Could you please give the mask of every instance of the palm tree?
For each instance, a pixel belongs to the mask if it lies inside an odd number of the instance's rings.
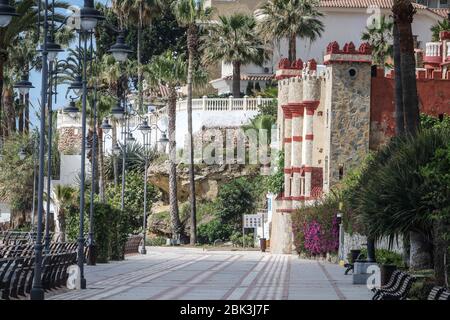
[[[143,76],[141,47],[142,43],[142,32],[144,27],[150,26],[153,19],[155,17],[160,13],[160,8],[162,4],[160,0],[115,0],[113,3],[113,10],[121,16],[127,16],[127,22],[132,24],[137,25],[138,36],[137,37],[137,56],[138,68],[137,72],[138,78],[138,87],[139,109],[143,113],[143,91],[142,78]]]
[[[240,85],[240,71],[242,65],[253,63],[259,65],[261,65],[267,57],[267,52],[261,39],[256,36],[256,22],[255,17],[239,13],[228,16],[219,16],[219,22],[209,25],[209,34],[202,37],[203,42],[202,47],[205,53],[203,58],[207,64],[222,61],[232,65],[233,69],[232,86],[232,95],[239,98],[241,94]]]
[[[388,58],[392,57],[393,53],[392,41],[393,37],[393,26],[394,24],[392,20],[383,15],[378,21],[374,20],[374,23],[366,27],[366,29],[363,33],[361,39],[368,42],[373,49],[372,53],[373,61],[376,64],[384,67]]]
[[[66,209],[75,198],[76,194],[74,187],[63,185],[57,185],[52,191],[52,200],[54,204],[55,208],[55,213],[57,222],[56,227],[57,232],[59,232],[60,236],[60,241],[65,242],[66,234]]]
[[[22,36],[23,32],[29,31],[35,27],[39,15],[43,15],[41,11],[40,14],[36,9],[35,0],[15,0],[14,6],[18,15],[17,17],[13,17],[9,25],[4,28],[0,28],[0,103],[3,107],[3,95],[5,68],[8,64],[9,58],[8,50],[10,47],[18,45],[17,40]],[[68,7],[67,3],[60,1],[54,1],[54,7],[63,9]],[[62,21],[61,15],[55,13],[55,22]],[[53,4],[51,4],[50,9],[52,8]]]
[[[186,79],[187,73],[187,66],[184,57],[180,55],[176,56],[172,51],[168,51],[160,56],[155,56],[147,67],[147,78],[149,83],[154,86],[164,85],[168,87],[169,95],[167,102],[167,109],[169,121],[168,124],[169,146],[169,196],[170,214],[172,231],[174,239],[180,239],[182,235],[182,226],[179,215],[177,196],[177,183],[176,160],[176,142],[175,137],[176,115],[176,105],[177,95],[176,88],[182,79]]]
[[[410,0],[395,0],[392,11],[398,28],[400,55],[401,76],[404,118],[405,132],[408,134],[415,134],[419,128],[419,111],[417,90],[416,77],[416,67],[414,51],[414,44],[411,24],[412,24],[416,10],[413,6]]]
[[[368,236],[379,238],[387,236],[393,240],[398,235],[410,235],[411,240],[421,240],[411,242],[411,253],[410,266],[414,269],[427,268],[431,258],[429,249],[421,252],[413,248],[431,247],[430,237],[433,232],[433,221],[438,219],[437,214],[445,214],[445,208],[448,208],[448,186],[440,190],[437,183],[429,181],[423,169],[427,168],[429,164],[440,160],[439,155],[448,154],[449,146],[448,139],[449,131],[444,129],[440,130],[432,129],[422,131],[415,136],[405,135],[395,138],[375,154],[363,167],[356,179],[356,183],[347,191],[345,198],[349,206],[357,216],[358,221],[363,222]],[[436,198],[442,199],[441,204],[437,201],[431,201],[430,196]],[[432,169],[437,171],[437,166],[433,165]],[[440,181],[444,182],[446,178],[440,177]],[[420,246],[416,246],[419,242]]]
[[[289,60],[294,62],[297,58],[296,49],[297,37],[303,39],[307,39],[312,42],[319,38],[324,30],[324,25],[320,19],[323,15],[317,8],[318,4],[318,0],[269,0],[263,4],[256,14],[258,21],[259,30],[266,40],[272,42],[274,38],[278,41],[284,38],[288,38],[289,50]]]
[[[439,41],[440,39],[440,32],[445,31],[450,31],[450,21],[449,19],[445,19],[441,21],[440,21],[435,25],[431,27],[432,35],[432,41]]]
[[[189,146],[189,172],[190,194],[190,210],[191,208],[190,220],[191,224],[190,229],[190,244],[194,246],[197,241],[196,230],[196,208],[195,185],[194,158],[194,150],[192,122],[193,74],[194,65],[197,54],[198,34],[197,22],[206,20],[210,15],[210,8],[204,9],[204,0],[175,0],[172,5],[173,11],[178,22],[187,28],[188,65],[187,80],[187,108],[188,124]]]

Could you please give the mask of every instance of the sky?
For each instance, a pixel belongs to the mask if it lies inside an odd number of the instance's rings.
[[[36,112],[40,110],[39,103],[41,99],[41,91],[42,73],[33,71],[30,74],[30,80],[33,84],[35,88],[30,90],[30,120],[33,126],[38,125],[38,120],[36,116]],[[70,101],[69,96],[66,99],[67,85],[58,85],[58,92],[56,104],[53,99],[53,109],[60,109],[65,107]],[[82,7],[85,0],[66,0],[70,4]],[[63,52],[58,55],[58,59],[61,60],[66,58],[67,54]],[[94,2],[106,3],[111,2],[106,0],[98,0]]]

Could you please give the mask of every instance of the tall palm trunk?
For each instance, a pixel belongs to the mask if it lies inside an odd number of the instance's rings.
[[[142,90],[143,92],[142,83],[142,76],[143,78],[142,65],[141,49],[142,41],[142,27],[143,29],[142,20],[142,12],[143,8],[142,7],[143,5],[142,0],[139,5],[139,18],[138,29],[137,50],[138,74],[138,89],[139,105],[139,109],[142,113],[143,111],[143,97]]]
[[[398,29],[400,54],[401,78],[404,120],[405,133],[415,135],[419,128],[419,111],[416,78],[416,65],[414,53],[414,42],[411,25],[416,11],[410,0],[395,0],[392,11],[394,16],[394,21]],[[410,268],[419,270],[429,268],[431,264],[431,257],[429,244],[425,236],[419,232],[415,231],[410,231]]]
[[[6,128],[5,133],[6,136],[10,135],[16,131],[16,120],[14,104],[13,98],[13,94],[11,88],[4,87],[3,96],[3,106],[5,111],[4,114],[5,120],[4,118],[5,130]]]
[[[181,239],[181,224],[179,216],[177,197],[177,183],[176,160],[176,138],[175,134],[176,122],[176,99],[177,97],[175,88],[171,86],[169,89],[168,114],[169,121],[168,122],[169,146],[169,199],[171,224],[172,230],[172,234],[173,238],[177,239]]]
[[[0,107],[1,105],[0,112],[0,133],[1,137],[5,137],[6,135],[6,121],[5,123],[6,117],[5,106],[3,100],[4,75],[4,70],[6,59],[6,54],[2,52],[0,52]]]
[[[241,67],[241,63],[238,61],[233,61],[232,65],[233,67],[232,87],[232,94],[234,98],[240,98],[241,93],[240,88],[240,77],[241,73],[240,69]]]
[[[296,38],[297,38],[296,34],[293,34],[289,37],[288,42],[289,40],[288,46],[289,50],[288,55],[290,61],[292,62],[296,60]]]
[[[19,105],[20,108],[18,112],[18,132],[21,134],[23,134],[24,130],[24,107],[23,105]],[[22,98],[23,98],[22,94],[21,97]]]
[[[105,198],[105,187],[104,158],[103,147],[104,149],[103,142],[103,131],[100,126],[101,126],[101,121],[99,118],[97,126],[98,147],[97,150],[98,168],[97,173],[98,171],[99,179],[99,196],[101,203],[105,203],[106,199]]]
[[[411,25],[416,11],[410,0],[396,0],[393,7],[394,18],[398,28],[400,47],[401,71],[401,77],[402,81],[404,114],[405,126],[406,133],[415,134],[419,128],[419,111],[416,78],[416,65],[414,53],[414,42]]]
[[[189,53],[188,62],[187,87],[187,108],[188,124],[189,146],[189,172],[190,194],[190,209],[191,207],[190,218],[191,223],[190,228],[190,244],[195,245],[197,241],[196,224],[196,203],[195,184],[194,151],[192,120],[192,102],[193,94],[192,90],[193,82],[193,71],[194,57],[196,49],[196,44],[197,30],[195,25],[191,24],[188,28],[187,35],[188,49]]]
[[[396,131],[396,135],[402,135],[405,133],[404,124],[404,115],[403,96],[402,83],[401,70],[402,70],[401,66],[400,43],[400,36],[397,25],[398,24],[394,23],[393,30],[393,34],[394,42],[393,40],[394,58],[395,82],[395,109]]]
[[[28,134],[29,132],[30,120],[29,103],[29,94],[26,94],[25,97],[25,121],[24,128],[25,134]]]
[[[114,181],[114,185],[117,189],[118,185],[118,158],[117,156],[113,156],[113,169]],[[117,143],[117,123],[114,119],[112,126],[113,126],[112,133],[112,147],[114,147]]]

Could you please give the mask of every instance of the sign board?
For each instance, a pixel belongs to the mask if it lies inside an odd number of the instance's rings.
[[[250,214],[248,215],[244,215],[244,225],[243,227],[248,229],[251,228],[255,228],[262,227],[263,220],[263,216],[259,214]]]

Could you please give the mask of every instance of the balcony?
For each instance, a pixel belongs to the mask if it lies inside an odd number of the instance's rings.
[[[273,100],[272,98],[264,98],[260,97],[252,98],[245,96],[242,98],[234,98],[231,96],[228,98],[208,98],[205,96],[200,99],[193,99],[192,103],[192,107],[193,111],[258,111],[258,106],[266,106],[270,104]],[[187,100],[181,100],[177,102],[177,110],[178,112],[187,110]]]

